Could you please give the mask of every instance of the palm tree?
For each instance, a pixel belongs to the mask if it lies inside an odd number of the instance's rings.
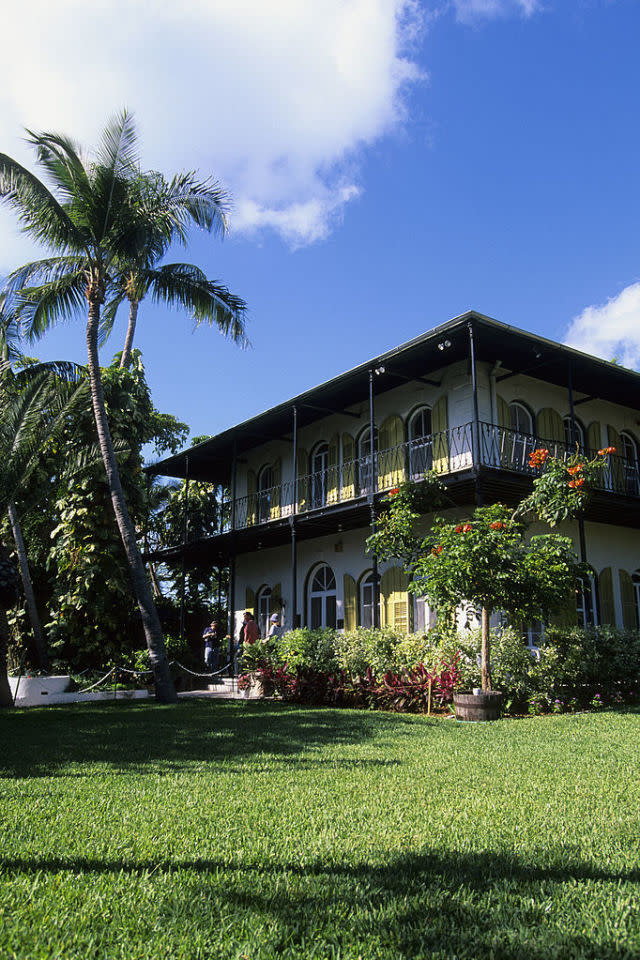
[[[221,217],[219,187],[209,181],[198,183],[192,173],[176,179],[173,191],[148,191],[149,175],[140,175],[133,118],[125,112],[107,124],[93,162],[83,162],[77,145],[64,135],[29,132],[29,142],[35,147],[37,159],[53,183],[52,192],[33,174],[7,155],[0,154],[0,196],[16,210],[21,225],[32,236],[57,254],[19,269],[11,277],[14,289],[23,291],[23,316],[31,336],[38,336],[60,319],[78,312],[84,304],[87,311],[86,338],[90,387],[95,423],[115,516],[121,534],[153,668],[157,698],[166,703],[176,699],[158,617],[123,492],[107,417],[98,358],[102,306],[122,293],[115,284],[126,264],[155,263],[162,249],[191,222],[212,230]],[[221,308],[220,299],[197,268],[175,271],[169,281],[161,266],[149,286],[157,297],[189,308],[198,322],[215,322]],[[166,200],[156,209],[150,201],[154,194]],[[242,309],[237,312],[238,323],[242,323]]]
[[[7,512],[20,490],[38,467],[45,448],[65,427],[80,403],[87,401],[86,381],[79,381],[79,369],[73,364],[62,363],[41,365],[27,369],[13,376],[4,361],[0,366],[0,400],[3,415],[0,421],[0,512]],[[14,604],[17,597],[17,574],[7,546],[0,541],[0,707],[12,706],[12,700],[7,677],[7,647],[9,631],[6,612]]]

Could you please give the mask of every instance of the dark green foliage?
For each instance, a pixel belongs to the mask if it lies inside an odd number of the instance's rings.
[[[637,842],[640,813],[640,716],[634,713],[547,717],[479,724],[359,711],[298,708],[276,703],[214,703],[199,701],[168,708],[130,704],[20,711],[5,718],[0,753],[0,813],[3,841],[0,859],[0,955],[6,958],[147,960],[450,960],[629,960],[640,955]]]

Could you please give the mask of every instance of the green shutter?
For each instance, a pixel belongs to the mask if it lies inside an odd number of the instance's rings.
[[[564,445],[565,437],[563,420],[560,416],[554,409],[548,407],[540,410],[536,417],[536,435],[540,439],[551,445],[556,444]],[[556,448],[552,453],[557,456],[561,451]]]
[[[357,595],[355,579],[350,574],[345,574],[343,578],[344,604],[344,626],[345,630],[350,631],[355,630],[357,625]]]
[[[328,447],[328,465],[327,488],[327,504],[333,504],[339,501],[339,445],[340,439],[338,433],[331,438]]]
[[[433,448],[434,452],[433,470],[440,474],[449,472],[449,448],[448,425],[448,412],[447,399],[446,395],[439,399],[432,409]]]
[[[638,629],[638,612],[635,589],[631,576],[626,570],[620,569],[619,574],[620,588],[623,616],[623,625],[626,630],[634,630]]]
[[[257,478],[254,470],[249,469],[247,473],[247,506],[246,525],[249,526],[256,524],[257,514]]]
[[[405,480],[404,447],[404,425],[402,419],[394,414],[386,418],[379,428],[378,481],[378,490],[385,490],[397,486]]]
[[[600,608],[600,622],[604,625],[611,625],[615,626],[616,622],[613,589],[613,579],[611,567],[607,567],[599,574]]]
[[[308,475],[308,453],[303,449],[298,449],[297,454],[297,510],[302,513],[308,509],[308,488],[309,484]]]
[[[355,495],[355,442],[353,437],[347,433],[343,433],[342,438],[342,481],[341,500],[352,499]]]
[[[589,424],[587,431],[587,436],[588,456],[593,457],[602,446],[601,426],[599,421],[594,421]]]

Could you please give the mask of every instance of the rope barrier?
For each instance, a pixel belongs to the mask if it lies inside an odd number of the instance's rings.
[[[232,664],[228,663],[217,671],[210,673],[200,673],[192,671],[185,667],[177,661],[172,661],[169,665],[175,665],[181,668],[185,673],[198,678],[212,678],[222,674]]]
[[[89,691],[93,689],[101,684],[113,674],[117,668],[114,667],[109,670],[107,674],[106,674],[99,680],[97,682],[86,688],[79,690],[78,693],[84,693]]]

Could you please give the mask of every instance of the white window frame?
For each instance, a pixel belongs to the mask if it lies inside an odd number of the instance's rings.
[[[375,593],[373,576],[373,572],[370,571],[361,577],[359,588],[359,616],[360,626],[371,629],[374,625],[375,599]],[[365,610],[369,610],[369,623],[365,623]],[[367,595],[365,598],[365,591]]]
[[[271,600],[272,592],[271,587],[264,585],[258,592],[256,599],[256,605],[257,621],[261,631],[261,635],[263,638],[268,635],[269,621],[271,613]]]
[[[308,620],[311,627],[312,621],[313,599],[321,599],[321,614],[319,628],[336,627],[337,623],[337,586],[335,573],[328,563],[322,563],[317,566],[313,570],[309,580],[308,603]],[[328,570],[333,580],[333,588],[314,589],[314,585],[319,573],[324,569]],[[336,622],[332,624],[328,624],[327,609],[327,599],[331,597],[335,599],[334,609],[336,610]]]

